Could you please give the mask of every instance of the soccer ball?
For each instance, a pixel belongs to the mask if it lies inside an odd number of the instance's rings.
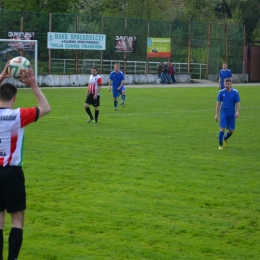
[[[27,70],[31,67],[30,64],[29,60],[24,57],[20,56],[18,57],[16,57],[11,60],[9,66],[9,72],[10,76],[14,78],[15,79],[19,80],[21,79],[20,75],[26,76],[25,75],[25,71],[29,71]]]

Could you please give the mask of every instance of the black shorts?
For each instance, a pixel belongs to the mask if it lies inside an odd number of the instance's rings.
[[[5,210],[9,213],[13,213],[27,209],[26,208],[26,200],[25,181],[24,174],[21,166],[7,166],[5,167],[0,167],[0,211],[4,211]]]
[[[95,107],[101,106],[100,105],[100,95],[97,95],[97,99],[94,99],[94,94],[91,94],[89,93],[86,99],[85,103],[92,105]]]

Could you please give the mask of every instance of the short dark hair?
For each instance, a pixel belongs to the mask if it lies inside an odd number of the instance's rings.
[[[17,93],[17,87],[14,85],[10,83],[5,83],[0,86],[0,100],[5,102],[9,102]]]
[[[92,69],[94,69],[98,71],[97,67],[92,67]]]
[[[231,78],[227,78],[223,81],[225,82],[229,82],[232,83],[232,79]]]

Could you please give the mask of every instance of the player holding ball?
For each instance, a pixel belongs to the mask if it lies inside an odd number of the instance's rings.
[[[4,245],[3,232],[5,220],[5,211],[11,215],[12,226],[9,235],[8,243],[9,243],[8,259],[13,260],[18,259],[19,252],[22,244],[24,222],[26,206],[26,201],[25,180],[24,173],[22,168],[23,162],[24,132],[24,127],[36,121],[50,112],[51,108],[45,96],[37,84],[32,68],[30,68],[20,75],[22,82],[30,87],[36,99],[38,107],[20,108],[13,109],[16,100],[17,92],[17,87],[10,83],[5,83],[0,85],[0,170],[0,259],[3,259],[3,251]],[[3,71],[0,75],[0,83],[10,76],[8,69],[11,61],[8,61]]]

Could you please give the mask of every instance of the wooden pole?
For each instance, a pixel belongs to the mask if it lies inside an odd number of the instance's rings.
[[[78,74],[78,50],[75,50],[75,74]],[[78,15],[76,15],[76,33],[78,33]]]
[[[24,30],[24,20],[23,13],[21,12],[20,27],[20,32],[23,32]],[[21,48],[19,52],[20,52],[20,56],[23,56],[23,48]]]
[[[228,65],[228,25],[226,25],[226,52],[225,59]]]
[[[149,64],[148,66],[149,58],[147,57],[147,53],[146,55],[146,69],[145,73],[148,74],[149,72]],[[149,36],[149,21],[148,19],[147,30],[147,39]]]
[[[48,52],[48,74],[51,74],[51,49],[49,49]],[[53,31],[52,30],[52,13],[50,13],[49,16],[49,32]]]
[[[206,79],[208,79],[209,69],[210,52],[210,46],[211,36],[210,38],[211,32],[211,23],[209,23],[208,26],[208,37],[207,46],[208,44],[207,49],[208,47],[207,54],[207,63],[206,76],[205,74]]]
[[[168,36],[170,40],[170,52],[171,50],[171,21],[169,24],[168,32]],[[170,60],[171,57],[168,58],[168,62],[169,64]]]
[[[126,67],[127,55],[125,50],[124,55],[124,72],[126,75],[127,72]],[[128,35],[127,34],[127,18],[125,18],[125,23],[124,32],[124,36]]]
[[[100,74],[103,74],[103,50],[101,50],[100,55]],[[101,25],[102,34],[104,34],[104,16],[102,16]]]
[[[190,74],[190,67],[191,53],[191,34],[190,36],[191,32],[191,23],[189,23],[188,34],[188,74]]]

